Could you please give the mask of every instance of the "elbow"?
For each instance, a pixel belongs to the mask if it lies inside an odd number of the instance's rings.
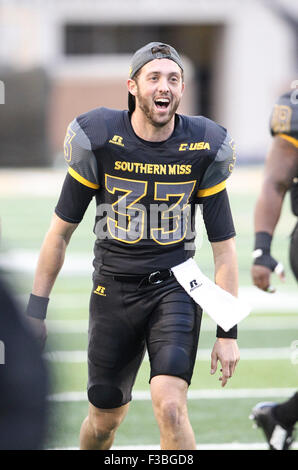
[[[263,190],[262,192],[265,197],[268,197],[269,193],[270,194],[276,193],[274,194],[279,197],[283,197],[289,188],[290,186],[290,182],[286,180],[280,179],[273,179],[269,178],[264,181]]]
[[[274,185],[275,190],[279,195],[283,197],[290,188],[290,184],[286,183],[288,182],[281,181],[277,181]]]

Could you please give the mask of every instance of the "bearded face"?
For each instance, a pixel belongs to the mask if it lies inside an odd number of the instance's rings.
[[[136,101],[136,108],[140,109],[150,123],[155,127],[161,127],[167,124],[172,119],[178,108],[182,95],[184,87],[181,70],[177,64],[171,60],[167,59],[157,59],[150,62],[143,67],[140,72],[134,80],[135,83],[134,94]]]

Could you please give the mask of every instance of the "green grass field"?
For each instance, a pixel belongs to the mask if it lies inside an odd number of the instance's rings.
[[[242,356],[235,375],[223,390],[220,385],[217,374],[211,377],[209,358],[215,337],[215,324],[204,314],[199,345],[198,357],[190,389],[189,412],[199,448],[205,445],[215,449],[223,445],[248,448],[264,448],[265,443],[260,429],[253,429],[249,416],[251,408],[259,401],[283,401],[298,385],[298,370],[295,343],[298,339],[298,301],[296,281],[290,271],[288,260],[288,248],[289,234],[296,221],[289,211],[289,201],[286,200],[273,245],[273,254],[286,266],[287,282],[283,285],[274,277],[274,284],[278,290],[276,295],[264,294],[265,298],[239,326],[239,345]],[[86,362],[88,303],[91,286],[90,278],[94,237],[92,233],[94,210],[93,203],[89,208],[83,221],[73,236],[67,254],[72,269],[61,272],[52,293],[48,316],[49,335],[46,350],[51,381],[51,400],[49,404],[49,428],[45,448],[77,448],[80,425],[87,412],[88,406],[85,396],[87,377]],[[8,174],[0,171],[0,205],[2,244],[1,259],[13,289],[25,303],[32,288],[34,261],[50,222],[59,189],[49,188],[49,193],[36,194],[36,188],[19,185],[21,173],[16,174],[16,187],[20,189],[13,192],[2,189]],[[251,285],[250,276],[251,254],[253,243],[253,213],[261,172],[260,168],[239,168],[233,176],[238,185],[231,183],[230,197],[237,234],[240,289],[255,300],[258,293]],[[159,436],[149,397],[149,362],[145,359],[140,369],[134,389],[135,398],[131,404],[129,412],[116,437],[114,446],[159,446]],[[213,264],[210,246],[205,236],[196,258],[201,268],[208,276],[213,277]],[[272,310],[266,307],[267,298],[270,303],[274,298]],[[18,267],[8,271],[7,265]],[[82,270],[77,267],[81,262]]]

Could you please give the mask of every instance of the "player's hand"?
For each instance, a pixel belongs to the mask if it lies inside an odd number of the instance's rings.
[[[231,338],[217,338],[212,351],[211,356],[211,375],[215,374],[217,367],[219,361],[222,367],[219,371],[223,374],[218,378],[222,383],[222,387],[224,387],[228,381],[228,379],[232,377],[234,373],[236,366],[240,359],[240,355],[238,345],[236,340]]]
[[[47,337],[47,330],[45,322],[45,320],[41,319],[39,319],[28,316],[27,318],[28,320],[29,326],[31,329],[36,339],[41,351],[45,350],[44,349]]]
[[[281,281],[285,281],[285,274],[284,269],[281,263],[277,262],[271,255],[263,255],[259,257],[255,257],[255,263],[251,269],[251,273],[253,284],[260,289],[265,291],[271,293],[275,292],[275,288],[271,286],[270,281],[272,272],[275,272],[277,274]]]

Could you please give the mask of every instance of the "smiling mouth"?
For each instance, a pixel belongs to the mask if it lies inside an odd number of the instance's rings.
[[[169,107],[170,101],[168,98],[158,98],[154,100],[154,103],[157,109],[161,110],[165,110]]]

